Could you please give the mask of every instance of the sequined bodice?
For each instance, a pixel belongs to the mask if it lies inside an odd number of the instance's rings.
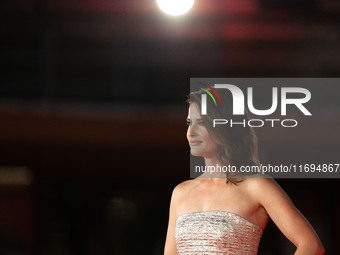
[[[193,212],[181,215],[177,218],[175,235],[178,255],[218,255],[222,254],[239,255],[256,255],[257,253],[259,243],[262,233],[262,229],[258,226],[250,222],[244,218],[234,213],[223,211],[207,211],[205,212]]]

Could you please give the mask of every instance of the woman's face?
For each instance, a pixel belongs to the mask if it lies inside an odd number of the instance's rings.
[[[187,120],[188,125],[187,136],[188,141],[191,149],[191,154],[194,156],[201,156],[205,158],[217,158],[219,146],[213,141],[203,121],[199,112],[199,108],[197,104],[191,103],[189,108]]]

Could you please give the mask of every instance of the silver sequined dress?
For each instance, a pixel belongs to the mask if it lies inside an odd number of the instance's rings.
[[[262,229],[258,226],[250,222],[244,218],[234,213],[223,211],[207,211],[205,212],[193,212],[181,215],[177,218],[175,235],[178,255],[218,255],[222,254],[239,255],[256,255],[257,253],[259,243],[262,233]]]

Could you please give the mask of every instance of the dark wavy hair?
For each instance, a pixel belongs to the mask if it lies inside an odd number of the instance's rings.
[[[232,95],[230,91],[226,89],[215,89],[221,98],[222,106],[219,103],[216,107],[212,99],[207,95],[207,114],[200,117],[202,119],[211,137],[219,146],[219,151],[217,157],[222,165],[230,165],[234,166],[238,169],[243,165],[258,165],[260,164],[258,156],[258,144],[257,137],[252,127],[248,127],[247,123],[249,118],[246,109],[244,115],[232,115],[233,103]],[[201,102],[201,95],[206,93],[202,91],[197,91],[189,94],[187,101],[190,105],[195,104],[200,110]],[[241,174],[239,171],[236,173],[227,172],[227,183],[230,182],[236,184],[242,181],[247,176],[253,173]],[[242,122],[245,120],[245,126],[238,124],[232,126],[228,125],[217,125],[213,127],[213,119],[226,119],[230,122],[231,118],[233,122]],[[213,94],[214,93],[210,90],[208,91]]]

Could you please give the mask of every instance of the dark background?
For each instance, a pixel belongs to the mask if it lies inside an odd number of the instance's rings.
[[[0,76],[0,254],[88,254],[162,254],[165,239],[171,190],[180,182],[189,178],[189,151],[185,136],[186,100],[190,77],[338,77],[340,73],[340,3],[335,0],[198,0],[189,14],[179,17],[168,17],[157,8],[155,0],[100,0],[66,1],[44,0],[1,0],[0,5]],[[288,130],[264,128],[259,130],[260,156],[263,163],[337,163],[339,152],[339,98],[340,88],[334,87],[331,92],[319,87],[311,96],[320,99],[311,119],[301,119],[302,127]],[[339,180],[321,179],[279,179],[279,183],[315,228],[325,246],[327,254],[340,254],[339,237]],[[259,254],[293,254],[294,248],[270,222],[262,237]],[[270,91],[261,88],[255,92],[261,95],[270,95]]]

